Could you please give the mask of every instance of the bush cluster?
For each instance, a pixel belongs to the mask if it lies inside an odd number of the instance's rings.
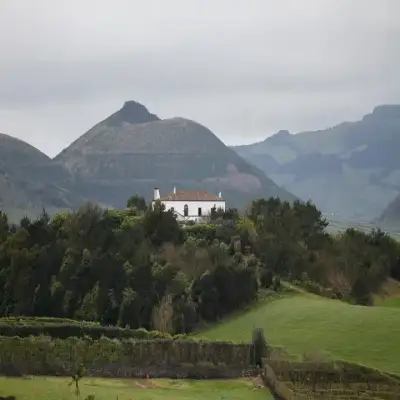
[[[295,279],[291,279],[291,283],[297,286],[303,287],[306,290],[311,293],[316,294],[320,296],[332,299],[337,299],[341,297],[341,293],[337,293],[331,288],[325,288],[319,283],[310,279],[307,274],[308,273],[303,273],[301,279],[297,280]]]
[[[193,225],[189,225],[185,227],[184,232],[184,237],[186,241],[189,237],[194,238],[198,240],[203,240],[208,243],[212,243],[216,238],[217,229],[217,225],[213,224],[197,224]]]

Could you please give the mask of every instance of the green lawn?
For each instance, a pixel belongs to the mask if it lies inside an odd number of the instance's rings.
[[[197,337],[222,340],[243,341],[248,342],[251,338],[252,327],[263,327],[267,342],[274,346],[283,346],[289,353],[296,354],[327,352],[332,358],[345,360],[371,366],[389,372],[400,373],[400,309],[385,307],[366,307],[356,306],[307,294],[299,294],[290,296],[261,305],[248,312],[220,323],[206,331],[199,333]]]
[[[227,399],[246,400],[265,400],[272,399],[267,389],[255,389],[256,385],[250,380],[204,381],[174,380],[139,380],[99,379],[83,378],[81,382],[81,400],[92,393],[96,400],[121,400],[190,400],[202,399],[213,400]],[[74,388],[68,386],[70,379],[66,378],[44,377],[10,378],[0,378],[0,396],[13,395],[19,400],[62,400],[75,399]]]
[[[400,308],[400,282],[393,279],[388,279],[386,283],[383,286],[380,293],[374,297],[374,305],[380,307],[389,307]]]
[[[400,308],[400,297],[395,298],[381,299],[375,302],[375,305],[379,307],[387,307]]]

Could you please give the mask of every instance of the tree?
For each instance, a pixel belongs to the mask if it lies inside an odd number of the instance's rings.
[[[157,201],[153,209],[149,209],[144,216],[143,225],[145,234],[155,246],[159,247],[164,243],[171,243],[178,244],[183,242],[183,233],[172,211],[171,210],[165,211],[165,205]]]
[[[143,197],[136,195],[134,195],[130,197],[127,202],[127,208],[131,208],[129,209],[135,208],[139,213],[141,212],[145,212],[147,209],[147,205],[145,200]]]
[[[172,296],[168,294],[163,297],[158,306],[154,307],[153,312],[153,327],[160,332],[173,333],[174,331],[173,319],[174,315],[174,310],[172,302]]]
[[[261,268],[260,276],[260,280],[261,286],[265,288],[269,288],[272,286],[273,282],[273,273],[269,270],[265,268]]]
[[[81,398],[80,397],[80,390],[79,383],[86,373],[86,370],[84,366],[82,365],[80,365],[77,369],[76,374],[75,372],[73,376],[72,374],[72,380],[69,384],[68,386],[75,384],[75,394],[77,399]]]
[[[106,325],[118,325],[150,329],[156,326],[176,333],[191,332],[199,321],[215,321],[257,298],[259,284],[279,290],[280,278],[301,284],[308,290],[319,287],[319,293],[334,293],[339,299],[369,305],[374,294],[379,292],[389,277],[400,279],[400,244],[378,229],[368,234],[352,229],[334,237],[325,232],[326,222],[317,208],[311,202],[283,202],[275,198],[254,200],[244,216],[239,217],[236,210],[221,211],[216,224],[181,228],[173,215],[159,202],[142,214],[131,210],[106,210],[89,202],[77,210],[58,214],[51,218],[44,210],[37,219],[23,218],[18,226],[10,224],[6,215],[0,212],[0,316],[13,315],[64,317],[93,320]],[[154,320],[156,312],[166,315],[166,310],[173,316],[160,325]],[[136,196],[129,204],[142,206],[143,202]]]
[[[99,302],[98,298],[100,294],[100,286],[98,281],[93,288],[88,292],[86,294],[83,299],[80,309],[76,314],[79,319],[87,321],[96,321],[99,319],[98,310],[98,306]]]

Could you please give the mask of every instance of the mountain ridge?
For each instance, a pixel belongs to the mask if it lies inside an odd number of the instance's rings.
[[[386,205],[400,192],[400,158],[397,150],[400,145],[400,105],[381,105],[374,108],[371,113],[365,115],[360,120],[352,122],[343,122],[329,128],[313,131],[306,131],[293,134],[275,134],[258,143],[230,147],[247,160],[260,168],[279,185],[303,199],[311,199],[323,212],[348,214],[355,218],[366,218],[372,219],[381,214]]]

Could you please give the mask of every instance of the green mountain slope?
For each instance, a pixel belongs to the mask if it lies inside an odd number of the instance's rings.
[[[360,121],[343,123],[329,129],[299,133],[294,135],[286,131],[281,131],[261,142],[249,145],[232,147],[242,156],[260,168],[277,183],[303,199],[312,199],[323,212],[370,220],[381,214],[386,205],[400,192],[400,158],[397,153],[400,146],[400,105],[384,105],[375,108],[372,113],[367,115]]]
[[[117,207],[124,206],[126,199],[135,192],[150,200],[155,186],[160,188],[161,193],[170,192],[174,186],[185,190],[196,189],[208,190],[215,193],[221,191],[230,206],[243,206],[250,200],[256,197],[277,196],[291,201],[295,197],[287,191],[279,187],[260,170],[247,162],[235,152],[227,147],[207,128],[193,121],[182,118],[175,118],[162,120],[147,111],[145,106],[130,100],[116,113],[96,125],[73,143],[56,157],[55,161],[67,167],[74,177],[73,191],[78,194]]]
[[[25,215],[36,216],[45,208],[50,212],[74,207],[82,200],[64,188],[70,183],[71,176],[63,166],[52,162],[50,158],[29,144],[5,134],[0,134],[0,209],[8,213],[14,222]]]
[[[333,358],[359,363],[389,372],[400,373],[400,346],[398,346],[398,338],[400,334],[400,309],[396,308],[354,306],[343,302],[323,298],[305,293],[291,296],[260,305],[247,313],[222,322],[209,330],[198,334],[198,337],[216,340],[249,341],[254,327],[263,327],[267,342],[274,346],[283,346],[290,354],[299,354],[325,352]]]

